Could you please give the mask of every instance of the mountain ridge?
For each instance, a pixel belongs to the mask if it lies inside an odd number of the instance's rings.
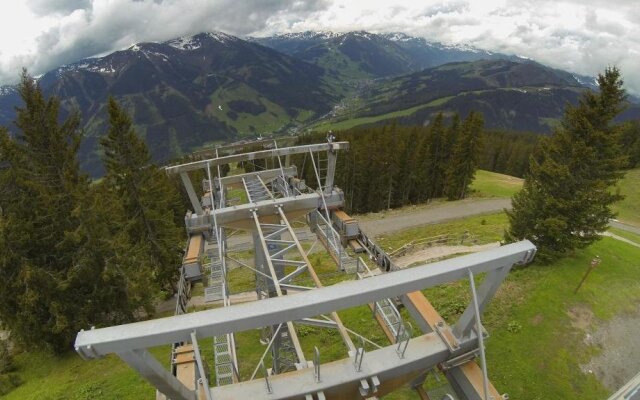
[[[454,46],[431,42],[401,33],[378,34],[362,31],[341,33],[308,31],[262,38],[241,38],[221,32],[207,32],[171,39],[160,43],[144,42],[98,57],[79,60],[43,74],[37,79],[45,93],[60,96],[64,114],[76,109],[81,113],[86,134],[80,153],[83,168],[96,177],[102,173],[99,139],[107,130],[106,98],[113,95],[131,114],[138,134],[146,140],[155,161],[163,162],[207,144],[272,132],[294,132],[335,120],[343,109],[358,117],[382,115],[413,107],[421,108],[419,113],[403,115],[402,123],[425,123],[433,111],[464,112],[475,106],[487,113],[487,122],[510,128],[518,125],[504,116],[511,100],[517,99],[507,89],[526,77],[526,66],[533,62],[519,57],[490,52],[466,46]],[[557,82],[565,92],[558,92],[558,100],[575,101],[574,94],[589,87],[590,78],[536,64],[533,70],[542,85]],[[14,87],[3,85],[0,89],[0,124],[11,128],[16,106],[21,104]],[[519,93],[518,101],[538,107],[534,101],[545,101],[540,93]],[[485,60],[511,63],[504,74],[496,73]],[[550,102],[557,108],[550,117],[526,116],[530,122],[542,117],[553,119],[562,114],[558,101]],[[457,70],[457,63],[471,63],[475,78],[464,77],[470,71]],[[526,123],[527,127],[547,132],[548,121],[542,124]],[[428,70],[441,67],[440,75],[429,76]],[[440,100],[438,107],[421,107]],[[502,105],[492,107],[491,98]]]

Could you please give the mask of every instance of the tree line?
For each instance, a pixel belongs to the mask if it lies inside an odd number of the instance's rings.
[[[54,97],[46,98],[32,78],[24,71],[18,91],[24,103],[17,111],[14,134],[0,127],[0,276],[0,322],[12,333],[12,337],[25,345],[45,346],[59,352],[68,350],[79,329],[124,323],[154,311],[154,303],[160,293],[172,293],[181,259],[184,232],[180,227],[184,209],[176,188],[159,168],[152,164],[145,144],[134,132],[131,119],[112,97],[108,103],[110,128],[100,143],[107,174],[100,182],[93,182],[79,169],[78,152],[83,136],[78,113],[73,113],[64,120],[60,119],[60,101]]]
[[[374,212],[385,209],[426,202],[432,199],[445,197],[451,200],[461,199],[467,196],[477,168],[518,176],[523,176],[527,168],[528,159],[537,141],[536,134],[484,130],[482,115],[478,113],[471,113],[463,120],[457,113],[447,118],[441,112],[426,126],[404,126],[393,123],[386,125],[351,129],[334,133],[337,140],[350,141],[350,150],[339,154],[335,178],[338,186],[345,191],[347,211],[357,213]],[[309,154],[295,158],[297,166],[304,165],[300,174],[312,188],[317,185]],[[312,143],[325,140],[325,133],[313,133],[299,137],[298,144]]]

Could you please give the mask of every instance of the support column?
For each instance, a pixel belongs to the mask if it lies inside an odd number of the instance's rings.
[[[195,213],[198,215],[203,215],[203,210],[200,202],[196,194],[190,179],[187,172],[181,172],[180,175],[181,178]]]
[[[268,271],[266,271],[265,264],[265,257],[261,242],[260,237],[258,233],[254,231],[252,235],[254,248],[254,265],[255,269],[267,275],[268,275]],[[263,276],[256,273],[255,275],[256,283],[256,290],[258,297],[258,301],[269,297],[269,287],[271,287],[269,283],[270,281]],[[271,286],[273,284],[271,281]],[[262,284],[259,282],[263,282]]]
[[[160,392],[172,400],[196,400],[196,396],[195,392],[191,391],[174,376],[164,369],[156,359],[144,349],[139,349],[118,353],[119,357],[135,370]]]
[[[478,306],[480,314],[482,314],[484,310],[495,294],[510,270],[510,266],[508,267],[502,267],[491,271],[487,273],[478,291]],[[466,307],[466,308],[453,329],[453,331],[457,338],[461,339],[464,337],[468,336],[475,322],[475,312],[473,302]]]
[[[327,174],[325,178],[325,194],[330,194],[333,190],[335,171],[336,170],[337,152],[334,150],[327,150]]]
[[[484,400],[483,381],[481,368],[474,361],[470,361],[462,365],[443,371],[459,399],[464,400]],[[500,400],[503,398],[489,381],[489,387],[488,400]]]

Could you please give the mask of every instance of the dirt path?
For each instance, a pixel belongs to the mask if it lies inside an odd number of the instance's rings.
[[[638,247],[640,248],[640,244],[637,243],[628,239],[622,237],[609,232],[605,232],[604,231],[603,236],[606,236],[611,237],[615,239],[629,244],[633,246]]]
[[[630,225],[618,222],[619,221],[612,221],[614,220],[610,221],[610,226],[633,233],[640,234],[640,228]]]
[[[634,315],[621,315],[600,324],[593,330],[585,335],[585,342],[589,345],[597,347],[600,351],[589,363],[581,366],[584,373],[593,373],[610,391],[615,391],[637,374],[640,369],[640,336],[637,331],[640,324],[640,311]]]
[[[413,252],[413,253],[394,259],[394,263],[401,268],[405,268],[416,262],[425,262],[434,259],[461,253],[472,253],[486,250],[500,246],[500,242],[495,242],[482,245],[478,245],[466,246],[462,245],[448,246],[435,246]]]
[[[453,202],[445,202],[425,207],[405,207],[399,210],[393,210],[383,213],[373,213],[362,216],[357,216],[360,226],[365,233],[374,237],[384,233],[394,232],[417,226],[440,223],[444,221],[477,215],[498,212],[502,210],[511,208],[511,200],[507,198],[498,198],[494,199],[469,199]]]

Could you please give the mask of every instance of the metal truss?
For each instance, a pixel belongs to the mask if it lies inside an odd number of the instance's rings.
[[[263,300],[260,308],[250,304],[239,304],[234,306],[119,326],[80,332],[76,339],[76,351],[85,358],[93,358],[112,353],[117,353],[151,383],[173,399],[193,398],[183,395],[185,388],[170,375],[158,371],[151,356],[142,349],[173,342],[188,341],[193,331],[200,337],[208,337],[299,320],[358,305],[403,295],[444,283],[467,278],[470,270],[473,274],[486,273],[530,261],[535,253],[535,247],[527,240],[498,248],[369,278]],[[454,343],[449,343],[446,334],[436,329],[417,338],[408,339],[407,344],[411,350],[399,358],[397,345],[367,353],[356,351],[350,358],[333,363],[323,373],[321,382],[314,381],[312,369],[303,368],[299,371],[270,378],[272,390],[271,398],[304,398],[307,394],[322,391],[328,396],[335,389],[344,393],[366,387],[367,392],[376,388],[382,393],[387,381],[410,375],[412,371],[424,371],[438,364],[473,351],[477,346],[477,334],[473,332],[463,336],[453,336]],[[215,399],[246,397],[260,385],[262,397],[266,397],[264,383],[247,382],[215,388],[211,391]],[[478,292],[477,305],[486,304],[490,291],[482,288],[494,286],[488,273]],[[137,358],[129,355],[138,354]]]
[[[381,396],[408,382],[420,391],[426,372],[437,366],[443,371],[462,400],[499,399],[498,393],[488,380],[484,352],[484,332],[480,316],[513,265],[530,262],[536,249],[528,240],[494,249],[399,271],[387,253],[361,231],[357,238],[383,273],[375,276],[361,259],[352,259],[341,245],[345,243],[332,225],[330,211],[344,205],[344,195],[334,184],[337,150],[349,148],[347,142],[327,143],[281,148],[274,142],[260,142],[270,148],[248,153],[223,155],[256,143],[239,143],[202,152],[201,156],[214,153],[214,158],[166,168],[167,173],[180,175],[195,212],[188,212],[185,224],[190,235],[205,235],[208,239],[205,302],[221,302],[223,307],[187,314],[190,282],[180,280],[175,316],[114,327],[81,331],[76,338],[76,350],[83,358],[95,358],[114,352],[171,400],[258,398],[282,399],[367,398]],[[255,267],[241,264],[255,272],[258,303],[231,304],[226,277],[226,228],[246,230],[252,232]],[[356,273],[359,279],[327,287],[323,286],[289,221],[307,215],[309,225],[342,271]],[[449,327],[419,290],[456,280],[470,278],[471,302],[455,325]],[[320,349],[316,348],[311,360],[306,358],[296,331],[297,324],[337,330],[345,345],[345,358],[326,364],[320,364]],[[239,382],[234,333],[251,329],[263,329],[265,350],[249,381]],[[390,344],[383,348],[345,327],[336,311],[368,303]],[[221,166],[228,163],[247,162],[271,157],[274,168],[226,177],[222,176]],[[309,154],[318,190],[310,190],[296,175],[298,170],[289,163],[292,154]],[[216,387],[210,388],[207,368],[197,341],[213,337],[213,346]],[[173,344],[171,371],[165,371],[146,349],[168,343]],[[228,188],[244,188],[247,204],[227,205],[226,194]],[[206,177],[202,184],[203,196],[198,197],[188,175],[196,169],[205,169]],[[402,319],[397,307],[402,302],[422,333],[414,338],[412,325]],[[486,274],[477,290],[474,275]],[[192,368],[186,380],[180,368]],[[473,361],[478,355],[482,360],[482,369]],[[273,361],[268,369],[265,364],[268,353]],[[365,353],[364,342],[376,349]],[[360,345],[353,344],[351,334],[360,340]],[[218,176],[212,176],[212,168],[216,168]],[[262,376],[254,380],[261,369]]]
[[[168,174],[173,174],[197,170],[204,168],[208,165],[213,166],[245,161],[298,154],[302,154],[310,152],[316,153],[323,151],[345,150],[349,148],[348,142],[336,142],[334,143],[327,143],[306,145],[273,149],[240,154],[231,155],[193,162],[164,168]]]

